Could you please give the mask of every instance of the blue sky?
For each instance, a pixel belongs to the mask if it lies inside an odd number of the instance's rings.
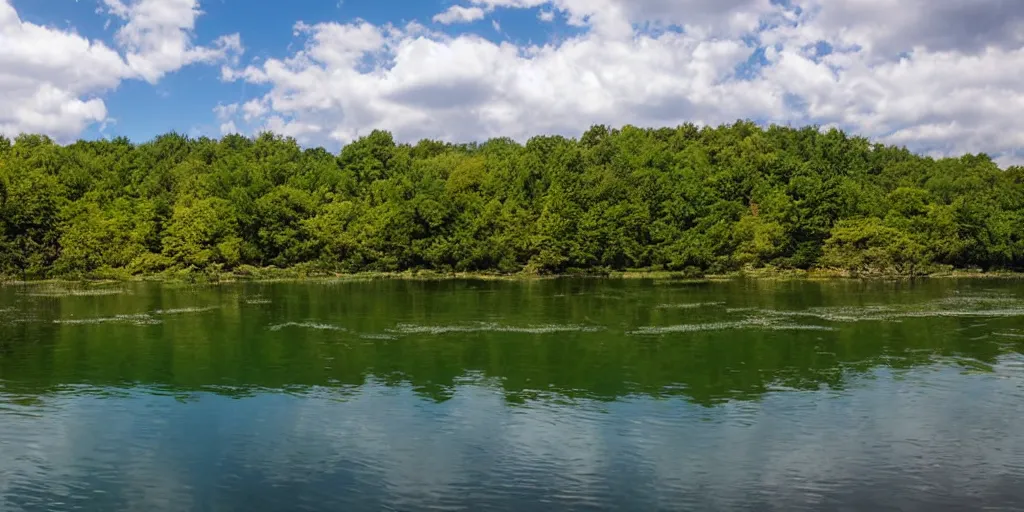
[[[221,34],[236,32],[243,34],[247,60],[287,56],[289,47],[297,44],[292,27],[299,20],[309,23],[362,19],[378,24],[417,20],[427,23],[451,2],[406,0],[385,1],[365,0],[296,0],[285,2],[258,0],[214,0],[201,3],[203,15],[197,19],[194,33],[196,41],[209,41]],[[220,68],[209,66],[190,66],[164,78],[156,87],[144,82],[125,81],[106,100],[109,116],[117,121],[100,132],[100,125],[92,125],[82,136],[89,138],[122,135],[141,141],[172,130],[182,133],[218,134],[218,123],[212,109],[219,101],[242,101],[253,87],[242,83],[226,83],[220,80]],[[108,17],[97,13],[98,2],[94,0],[13,0],[13,4],[24,21],[73,30],[90,39],[101,40],[112,46],[116,27],[106,25]],[[504,29],[527,39],[547,37],[537,24],[523,22],[532,19],[517,11],[501,17]],[[490,29],[480,31],[487,37],[499,40],[499,35],[487,20],[465,26],[456,26],[452,33],[479,27]]]
[[[193,34],[197,42],[212,40],[222,34],[236,32],[244,35],[245,61],[256,62],[270,57],[285,58],[292,49],[302,44],[293,34],[293,27],[298,20],[309,24],[350,21],[360,19],[378,25],[407,23],[413,21],[436,26],[430,19],[455,3],[442,0],[296,0],[289,2],[258,0],[208,0],[200,4],[202,15],[198,17]],[[198,135],[219,135],[219,123],[211,109],[220,102],[243,101],[261,87],[243,83],[231,83],[220,80],[220,69],[212,66],[187,66],[164,78],[156,85],[135,81],[125,81],[105,99],[111,123],[90,125],[81,135],[86,138],[126,136],[140,142],[169,131]],[[23,21],[76,32],[87,38],[115,46],[114,37],[117,27],[107,22],[111,18],[96,11],[103,5],[99,0],[11,0]],[[445,32],[453,35],[476,34],[494,42],[513,41],[521,44],[542,43],[578,34],[581,30],[558,20],[552,23],[536,23],[539,8],[504,10],[479,21],[443,27]],[[498,21],[500,32],[494,26],[493,21]]]
[[[123,135],[140,142],[172,130],[193,135],[251,134],[268,129],[297,138],[301,143],[334,149],[375,128],[389,129],[401,140],[429,138],[468,140],[505,135],[522,140],[539,132],[578,136],[591,124],[662,126],[684,123],[717,124],[743,119],[797,125],[833,126],[933,155],[988,152],[1005,165],[1024,161],[1024,87],[1013,70],[1024,69],[1024,3],[995,0],[949,0],[938,5],[925,0],[297,0],[0,0],[0,69],[0,133],[44,132],[62,141]]]

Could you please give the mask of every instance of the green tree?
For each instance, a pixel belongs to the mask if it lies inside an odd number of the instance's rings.
[[[927,264],[924,247],[911,238],[907,233],[895,228],[887,227],[877,218],[842,220],[835,227],[825,245],[821,262],[822,266],[841,269],[861,274],[880,273],[916,274],[923,265]]]
[[[195,267],[202,268],[216,264],[232,266],[238,263],[240,258],[241,240],[236,233],[236,223],[228,201],[208,197],[207,199],[186,199],[175,206],[163,238],[163,255],[169,258],[174,265],[181,267]]]
[[[769,266],[779,268],[837,267],[852,272],[920,273],[939,267],[1024,270],[1024,168],[1001,170],[987,154],[934,159],[831,129],[760,126],[747,120],[720,126],[657,128],[593,126],[576,139],[559,136],[534,136],[522,144],[507,138],[459,144],[434,140],[400,143],[387,131],[375,130],[346,145],[336,155],[323,148],[303,148],[296,140],[267,132],[251,137],[228,135],[218,140],[170,133],[137,145],[123,138],[60,145],[40,134],[0,139],[0,274],[6,277],[101,276],[193,268],[202,271],[230,270],[241,266],[314,267],[331,271],[435,269],[439,271],[562,272],[646,268],[711,273]]]

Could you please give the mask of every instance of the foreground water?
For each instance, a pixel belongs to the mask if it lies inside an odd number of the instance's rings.
[[[788,510],[911,510],[1020,509],[1024,504],[1024,286],[1012,281],[678,283],[649,281],[558,280],[533,282],[419,282],[391,281],[296,284],[244,284],[198,287],[141,284],[82,289],[45,285],[0,288],[0,510]]]

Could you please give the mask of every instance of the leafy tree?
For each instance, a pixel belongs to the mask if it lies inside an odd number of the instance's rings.
[[[895,228],[887,227],[877,218],[844,220],[837,223],[825,245],[821,262],[822,266],[842,269],[857,273],[884,273],[889,272],[915,274],[926,262],[924,248],[905,232]]]
[[[831,129],[768,127],[743,121],[721,126],[658,128],[592,126],[577,139],[538,135],[521,144],[506,137],[462,145],[428,139],[403,145],[387,131],[375,130],[332,153],[323,148],[303,148],[294,139],[264,132],[252,138],[229,134],[218,140],[170,133],[137,145],[123,138],[60,145],[42,135],[0,138],[0,276],[24,278],[113,275],[187,269],[230,270],[244,266],[313,267],[328,271],[408,270],[529,272],[550,273],[655,268],[705,273],[769,266],[780,268],[834,267],[856,273],[922,273],[938,267],[1024,270],[1024,168],[1001,169],[985,154],[934,159]]]
[[[241,240],[236,233],[236,223],[228,202],[222,199],[208,198],[206,199],[187,199],[173,208],[173,213],[163,238],[163,253],[173,264],[184,267],[192,266],[201,268],[216,264],[231,266],[238,264],[240,259]]]

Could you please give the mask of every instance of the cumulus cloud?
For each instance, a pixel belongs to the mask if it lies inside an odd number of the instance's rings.
[[[1024,43],[1024,3],[1014,0],[848,0],[837,2],[826,2],[822,0],[801,0],[801,4],[807,13],[807,34],[829,34],[830,38],[844,45],[861,44],[866,51],[888,57],[918,48],[941,52],[953,51],[972,54],[993,46],[1003,50],[1019,49]]]
[[[119,85],[122,81],[136,79],[156,83],[161,77],[186,65],[198,62],[230,61],[243,51],[238,34],[220,37],[208,46],[193,45],[192,34],[195,20],[201,13],[195,0],[102,0],[102,10],[121,22],[115,37],[116,49],[100,41],[90,40],[72,31],[38,25],[22,20],[9,0],[0,0],[0,133],[13,136],[23,132],[44,133],[63,141],[76,137],[90,125],[107,121],[106,106],[101,96]]]
[[[447,25],[457,23],[468,23],[479,20],[484,18],[485,14],[484,9],[477,7],[466,7],[454,5],[445,11],[434,16],[432,21]]]
[[[95,92],[112,88],[130,71],[118,53],[102,43],[90,41],[74,33],[59,31],[22,21],[8,0],[0,0],[0,106],[0,133],[15,134],[24,131],[47,133],[60,137],[77,134],[89,124],[103,120],[106,116],[106,108],[103,101],[91,96]]]
[[[554,45],[519,47],[471,35],[456,37],[423,32],[420,27],[389,28],[361,22],[347,25],[327,23],[304,27],[305,47],[286,59],[267,59],[263,64],[229,72],[224,76],[269,85],[271,90],[261,99],[276,127],[293,136],[305,136],[308,142],[346,142],[375,127],[391,128],[400,138],[437,137],[461,140],[503,135],[526,137],[540,132],[575,133],[591,122],[661,124],[683,118],[703,118],[717,123],[753,114],[764,116],[783,115],[782,95],[771,93],[772,84],[730,80],[736,67],[747,60],[750,50],[742,41],[724,40],[711,41],[676,32],[622,40],[589,34]],[[340,51],[347,59],[334,58]],[[367,70],[368,60],[377,63]]]
[[[305,142],[335,148],[376,128],[390,129],[402,141],[424,137],[471,141],[494,136],[529,137],[543,132],[577,136],[591,124],[662,126],[688,122],[716,124],[743,118],[765,123],[833,126],[932,155],[987,152],[1004,165],[1021,162],[1024,134],[1018,120],[1024,117],[1024,88],[1015,71],[1024,68],[1024,2],[1011,0],[465,0],[432,18],[435,24],[377,25],[361,20],[294,24],[296,43],[286,53],[245,66],[237,62],[242,50],[238,35],[223,37],[204,46],[193,43],[192,30],[201,11],[197,0],[102,0],[103,10],[120,24],[112,47],[76,34],[21,22],[8,0],[0,0],[0,24],[5,52],[0,53],[0,129],[56,130],[71,135],[107,116],[100,95],[125,79],[155,80],[192,63],[222,63],[222,80],[260,84],[257,95],[241,99],[230,114],[218,115],[219,125],[248,132],[271,128]],[[575,26],[557,38],[532,44],[513,43],[489,27],[454,35],[438,30],[443,25],[476,21],[495,11],[532,9],[543,27]]]
[[[521,139],[544,132],[576,136],[592,124],[660,126],[689,122],[716,124],[743,118],[766,122],[836,126],[885,142],[904,145],[929,154],[988,152],[1005,164],[1017,162],[1024,139],[1018,120],[1024,116],[1024,90],[1014,70],[1024,69],[1024,3],[1002,0],[910,0],[792,0],[786,3],[767,0],[470,0],[469,7],[455,7],[443,14],[476,8],[482,13],[498,9],[536,9],[542,21],[559,17],[584,29],[567,39],[529,47],[495,42],[474,34],[454,36],[430,32],[415,23],[405,27],[377,26],[364,22],[300,25],[303,48],[288,57],[225,72],[225,78],[269,85],[269,91],[241,119],[250,129],[273,128],[309,143],[337,146],[376,128],[390,129],[403,141],[426,137],[463,141],[503,135]]]
[[[109,13],[123,20],[124,24],[116,33],[116,41],[125,52],[125,60],[136,76],[154,84],[165,74],[195,62],[212,62],[235,57],[242,52],[240,36],[236,34],[219,37],[210,47],[196,46],[192,43],[192,34],[196,18],[202,14],[197,0],[139,0],[127,5],[121,0],[102,0]]]

